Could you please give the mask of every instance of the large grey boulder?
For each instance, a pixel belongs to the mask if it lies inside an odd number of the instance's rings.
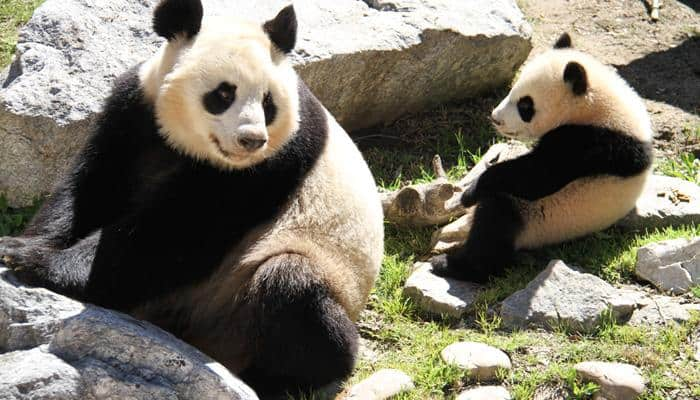
[[[502,302],[501,315],[504,325],[510,328],[523,328],[531,326],[549,329],[563,327],[583,331],[590,331],[596,328],[601,321],[601,317],[610,310],[615,318],[621,320],[628,319],[637,306],[637,299],[614,287],[596,276],[571,269],[562,260],[554,260],[523,289],[516,292]]]
[[[313,91],[346,128],[351,130],[393,120],[401,115],[455,99],[470,97],[507,83],[530,52],[530,27],[513,0],[472,1],[456,0],[409,0],[391,1],[335,0],[295,0],[294,4],[300,21],[298,43],[292,59],[301,75]],[[0,177],[0,193],[5,192],[12,204],[26,204],[36,195],[46,192],[82,144],[90,125],[94,120],[114,78],[131,66],[153,54],[161,40],[151,33],[151,9],[158,0],[47,0],[20,33],[16,60],[0,79]],[[205,14],[230,14],[262,21],[274,16],[289,0],[244,1],[240,0],[204,0]]]
[[[8,270],[0,268],[0,354],[0,379],[0,399],[84,399],[93,400],[120,398],[144,399],[151,398],[254,400],[258,398],[251,389],[232,375],[222,366],[195,349],[156,327],[123,314],[84,304],[53,293],[45,289],[25,287],[17,281]]]

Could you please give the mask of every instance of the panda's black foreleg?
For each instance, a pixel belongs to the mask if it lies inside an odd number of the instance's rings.
[[[250,335],[255,353],[250,367],[243,371],[241,377],[264,399],[288,393],[294,396],[329,385],[348,376],[354,367],[358,336],[356,328],[342,307],[331,296],[327,285],[306,257],[295,254],[286,254],[271,258],[257,270],[252,282],[248,302],[255,311]]]
[[[99,230],[67,249],[58,249],[48,245],[40,238],[13,238],[5,239],[0,245],[1,262],[14,271],[22,281],[32,285],[45,287],[59,293],[67,295],[75,298],[82,299],[88,282],[91,267],[99,240]]]
[[[438,275],[476,282],[486,282],[490,277],[502,274],[507,266],[512,262],[515,251],[515,240],[524,223],[518,201],[507,194],[492,194],[481,199],[475,209],[472,227],[467,240],[462,247],[443,256],[434,257],[430,261],[433,267],[433,272]]]

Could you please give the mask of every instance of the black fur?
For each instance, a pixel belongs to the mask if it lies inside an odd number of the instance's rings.
[[[462,203],[466,208],[478,203],[475,213],[473,227],[468,240],[464,246],[441,262],[436,263],[437,273],[471,280],[482,281],[503,271],[514,252],[513,241],[523,227],[519,201],[533,201],[555,193],[571,182],[584,177],[608,175],[623,177],[632,177],[650,168],[653,158],[651,144],[634,138],[621,132],[593,126],[575,125],[564,125],[545,134],[531,152],[512,160],[496,164],[487,169],[472,188],[463,194]]]
[[[266,127],[267,126],[271,125],[274,121],[276,117],[277,111],[277,107],[272,96],[270,92],[267,92],[263,100],[263,107],[265,118]]]
[[[200,0],[162,0],[157,6],[154,11],[153,22],[153,30],[160,36],[170,40],[174,39],[178,35],[185,34],[187,38],[191,38],[199,33],[203,16],[203,8]]]
[[[572,46],[572,41],[570,35],[566,32],[564,32],[558,39],[555,43],[553,47],[556,49],[571,48]]]
[[[517,104],[517,108],[521,119],[526,122],[530,122],[535,114],[534,102],[531,96],[524,96],[518,100]]]
[[[234,102],[236,98],[236,86],[223,81],[214,89],[204,95],[202,101],[205,108],[208,112],[214,115],[218,115],[223,113],[230,108],[230,107]]]
[[[576,95],[582,95],[587,92],[588,86],[587,73],[582,65],[576,62],[570,62],[566,65],[563,77],[564,81],[571,85],[573,93]]]
[[[48,200],[25,232],[25,236],[38,236],[55,252],[72,251],[71,247],[86,240],[91,243],[95,254],[71,257],[68,263],[46,263],[45,257],[36,257],[36,262],[21,259],[20,252],[0,246],[0,254],[14,257],[16,263],[37,267],[24,270],[53,289],[107,307],[126,310],[209,276],[227,251],[252,228],[276,215],[312,167],[324,148],[327,133],[325,115],[319,103],[300,81],[300,130],[276,156],[246,170],[224,171],[182,155],[170,148],[158,132],[152,108],[144,103],[136,67],[119,79],[113,94],[108,100],[98,129],[80,155],[71,173]],[[81,260],[91,265],[75,265],[73,260]]]
[[[274,45],[285,54],[290,52],[295,47],[297,32],[297,23],[295,11],[292,4],[281,10],[274,19],[266,22],[263,26],[263,28]]]
[[[258,269],[248,299],[256,319],[252,324],[249,336],[253,341],[252,346],[257,349],[252,365],[240,375],[263,398],[269,394],[287,391],[294,395],[307,392],[349,375],[354,367],[358,336],[356,328],[343,309],[331,296],[326,283],[322,280],[309,260],[301,255],[282,255],[269,260]]]

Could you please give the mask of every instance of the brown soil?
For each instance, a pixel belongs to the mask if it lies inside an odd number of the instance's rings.
[[[700,158],[700,69],[700,0],[664,0],[660,9],[660,19],[654,23],[649,16],[651,0],[520,0],[519,5],[533,26],[533,54],[550,46],[562,32],[567,31],[573,36],[574,46],[595,56],[604,62],[615,66],[619,72],[638,92],[645,99],[656,133],[656,148],[668,155],[677,154],[681,151],[690,151]]]

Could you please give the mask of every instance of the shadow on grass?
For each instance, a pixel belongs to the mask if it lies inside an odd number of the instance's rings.
[[[449,104],[417,114],[404,117],[388,125],[369,128],[353,132],[352,136],[362,151],[379,185],[385,188],[395,188],[402,185],[428,180],[432,178],[431,160],[436,153],[440,155],[446,170],[452,170],[452,179],[465,171],[499,138],[488,120],[491,111],[506,93],[506,88],[474,99]]]

